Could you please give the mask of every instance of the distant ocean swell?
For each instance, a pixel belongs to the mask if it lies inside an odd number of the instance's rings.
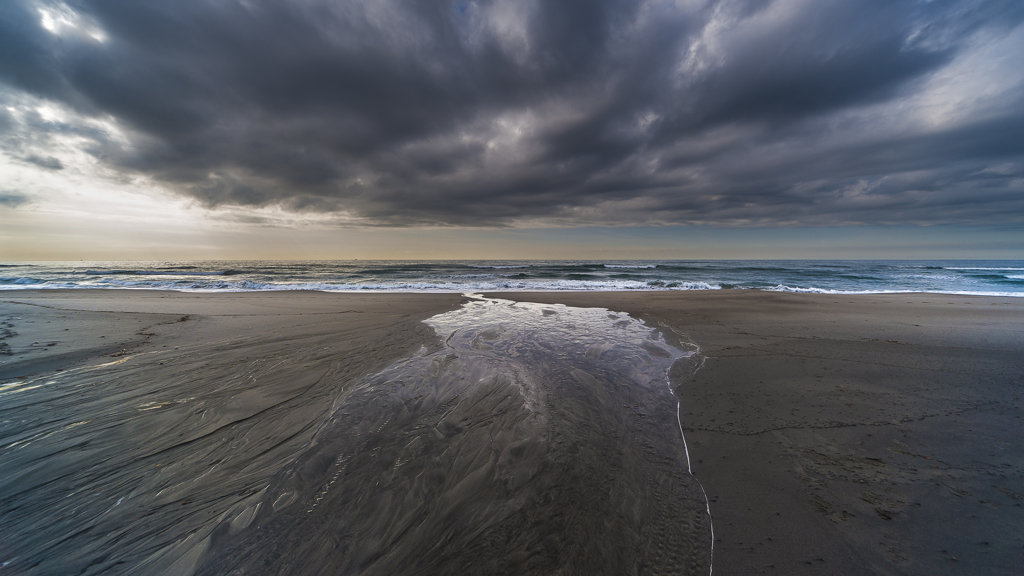
[[[331,292],[393,291],[402,292],[434,292],[501,291],[505,290],[524,291],[614,291],[647,290],[720,290],[722,286],[704,282],[640,281],[592,281],[568,279],[551,281],[457,282],[436,281],[359,283],[280,283],[244,281],[235,282],[153,281],[112,281],[88,284],[52,282],[27,278],[8,279],[0,277],[0,289],[32,288],[65,289],[106,288],[110,289],[121,288],[163,290],[231,292],[237,291],[309,290]]]
[[[0,264],[0,290],[43,289],[134,289],[215,292],[294,290],[349,292],[619,291],[700,290],[743,289],[786,292],[836,294],[894,293],[938,293],[1004,296],[1024,296],[1024,261],[821,261],[610,261],[306,261],[114,262],[10,262]]]

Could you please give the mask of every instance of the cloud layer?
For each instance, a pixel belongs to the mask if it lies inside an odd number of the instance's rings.
[[[1012,223],[1024,221],[1024,43],[1024,2],[1012,1],[781,0],[770,1],[562,0],[435,1],[81,0],[65,3],[7,0],[0,9],[0,151],[16,161],[49,172],[63,170],[83,154],[116,179],[145,178],[210,207],[229,205],[333,213],[356,222],[380,225],[580,225],[696,223],[757,226],[868,223]]]

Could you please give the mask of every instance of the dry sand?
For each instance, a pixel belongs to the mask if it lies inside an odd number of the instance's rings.
[[[663,330],[669,338],[698,344],[706,361],[694,376],[680,369],[674,379],[694,470],[709,494],[715,529],[714,574],[1019,574],[1024,564],[1024,445],[1021,441],[1024,332],[1024,299],[914,295],[841,296],[724,291],[707,292],[503,294],[503,298],[623,311]],[[215,518],[234,505],[232,525],[252,521],[250,489],[274,473],[274,456],[293,453],[308,442],[348,385],[425,346],[439,346],[435,333],[420,320],[459,307],[459,295],[278,293],[184,294],[167,291],[12,291],[0,297],[0,455],[0,533],[23,533],[16,550],[0,541],[0,560],[14,558],[7,571],[44,574],[97,570],[107,549],[131,549],[131,559],[152,569],[188,574],[203,558],[181,552],[212,536],[184,524],[154,528],[183,545],[175,551],[133,534],[147,531],[145,510],[124,516],[113,496],[98,496],[62,521],[88,538],[80,564],[47,552],[46,530],[63,498],[95,479],[82,464],[100,454],[121,464],[103,481],[125,493],[141,485],[180,486],[186,461],[209,467],[213,486],[233,486],[234,501],[203,494],[167,493],[158,505],[181,507],[180,518]],[[44,465],[9,448],[45,434],[69,435]],[[38,486],[37,510],[10,507],[12,495]],[[131,434],[152,437],[142,448],[117,451],[118,443]],[[47,409],[20,404],[15,391],[43,385],[32,397]],[[106,415],[103,422],[81,421],[84,400]],[[186,396],[203,411],[175,414],[174,403]],[[155,423],[141,405],[167,410],[168,418]]]

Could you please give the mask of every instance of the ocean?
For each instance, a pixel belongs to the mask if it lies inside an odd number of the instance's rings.
[[[331,292],[421,292],[690,290],[750,289],[757,290],[843,294],[917,292],[999,296],[1024,296],[1024,260],[919,260],[915,261],[875,260],[739,260],[445,261],[352,261],[215,261],[193,262],[156,261],[144,262],[9,262],[0,264],[0,290],[39,289],[116,288],[212,292],[283,290],[311,290]]]

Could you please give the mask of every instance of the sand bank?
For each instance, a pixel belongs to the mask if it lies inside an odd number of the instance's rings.
[[[1011,574],[1024,564],[1024,446],[1020,439],[1024,300],[930,295],[838,296],[725,291],[713,292],[504,294],[503,298],[623,311],[665,331],[669,341],[697,343],[705,364],[695,375],[680,369],[673,378],[695,473],[707,490],[715,523],[715,574]],[[105,549],[130,549],[133,563],[183,575],[201,568],[212,541],[230,536],[196,529],[227,517],[226,534],[259,523],[261,487],[275,471],[273,462],[307,446],[349,385],[422,348],[443,345],[422,319],[459,307],[463,297],[443,294],[329,294],[305,292],[216,294],[79,290],[0,293],[0,327],[8,355],[0,355],[2,435],[0,495],[10,496],[39,486],[36,510],[4,509],[3,532],[40,535],[18,539],[17,549],[0,549],[16,573],[29,560],[42,575],[102,566]],[[79,507],[66,526],[84,533],[79,567],[47,551],[46,530],[62,500],[96,480],[83,465],[99,458],[119,464],[102,481],[120,488]],[[174,506],[181,521],[169,526],[146,526],[146,508],[126,515],[120,509],[136,490],[162,487],[158,507]],[[49,433],[68,436],[46,456],[11,449]],[[203,481],[218,491],[188,490],[196,467],[209,470]],[[141,536],[148,528],[181,545],[171,550]],[[124,437],[145,434],[153,440],[126,453]],[[34,405],[19,404],[18,389],[32,389]],[[82,410],[105,414],[102,422],[82,420]]]

